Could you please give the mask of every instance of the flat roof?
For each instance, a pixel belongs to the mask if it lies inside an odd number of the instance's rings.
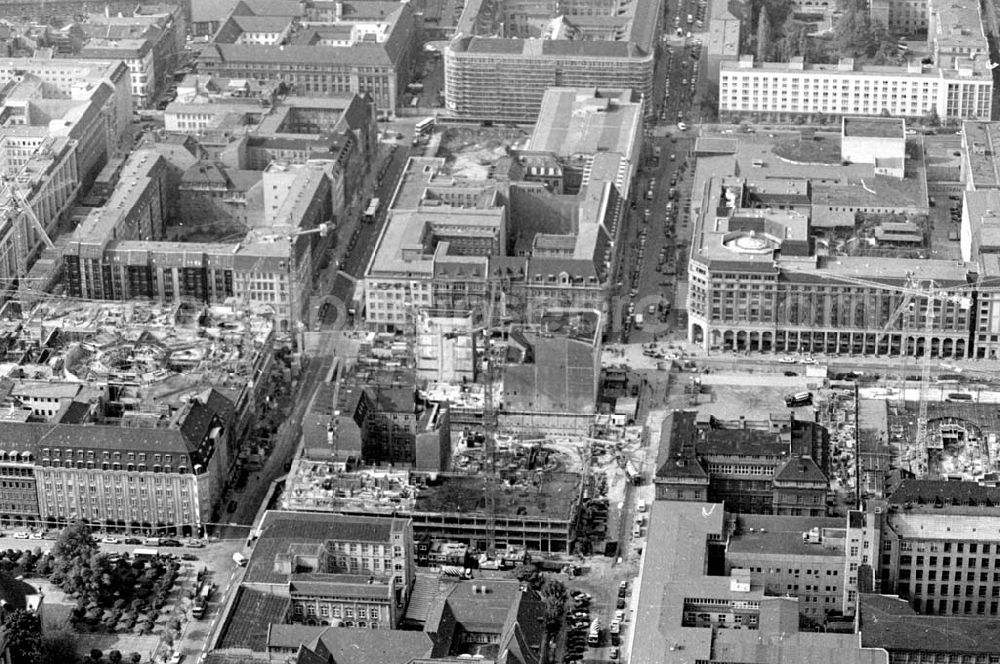
[[[1000,122],[974,121],[968,120],[963,122],[962,129],[963,158],[965,162],[967,177],[971,182],[974,189],[993,188],[1000,188]]]
[[[637,143],[642,120],[642,104],[631,101],[632,94],[630,89],[606,90],[591,88],[548,88],[544,94],[536,125],[528,144],[528,150],[549,151],[561,157],[602,153],[617,153],[630,160]]]
[[[753,556],[762,555],[838,557],[844,556],[845,519],[831,517],[779,516],[742,514],[737,517],[739,531],[730,538],[727,549],[728,552]],[[817,541],[804,541],[803,534],[817,527],[824,537]]]
[[[1000,651],[1000,632],[997,628],[995,617],[922,615],[916,613],[908,602],[897,597],[868,594],[861,594],[859,598],[859,629],[863,648],[883,648],[894,653],[920,652],[925,653],[940,653],[953,656],[966,655],[994,655]]]
[[[577,40],[561,39],[521,39],[507,38],[497,16],[497,4],[483,0],[467,1],[454,33],[459,37],[472,37],[472,39],[456,39],[450,44],[450,49],[475,53],[497,53],[515,55],[545,56],[652,57],[659,37],[656,31],[659,21],[662,0],[640,0],[617,3],[612,11],[608,11],[606,5],[596,0],[594,14],[587,14],[588,2],[578,3],[573,14],[566,17],[567,22],[575,25],[578,20],[582,30],[590,38]],[[517,7],[517,13],[525,15],[532,21],[545,22],[558,17],[546,4],[526,3]]]
[[[898,138],[902,141],[905,137],[905,121],[900,118],[843,117],[843,135],[851,137],[880,138]]]
[[[562,472],[545,473],[544,481],[532,486],[502,486],[496,494],[496,514],[501,517],[529,517],[565,520],[572,516],[574,505],[579,495],[581,477],[578,473]],[[436,513],[441,512],[482,513],[484,505],[485,480],[481,477],[458,475],[439,476],[439,483],[418,491],[413,509],[415,513]]]
[[[957,80],[981,82],[991,82],[990,72],[985,63],[975,62],[970,75],[965,77],[953,68],[922,67],[918,70],[911,70],[906,66],[855,64],[850,68],[841,68],[839,64],[829,64],[805,63],[800,66],[792,66],[788,63],[776,62],[753,62],[752,66],[742,64],[748,56],[741,56],[741,61],[725,60],[720,63],[720,72],[771,73],[784,72],[791,76],[807,74],[823,74],[836,77],[859,78],[868,77],[933,78],[943,80]]]

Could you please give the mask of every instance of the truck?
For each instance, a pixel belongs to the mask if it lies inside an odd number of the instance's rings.
[[[157,557],[159,554],[158,550],[154,548],[137,548],[133,550],[133,557],[137,560],[149,560]]]
[[[784,397],[786,407],[795,407],[807,405],[812,402],[812,393],[805,391],[787,395]]]
[[[601,624],[599,618],[595,618],[591,623],[588,635],[588,645],[592,647],[598,646],[600,641],[600,636]]]
[[[233,561],[239,566],[246,566],[249,560],[242,554],[238,552],[234,552],[232,556]]]
[[[634,326],[636,330],[640,330],[643,326],[644,320],[643,314],[636,314],[634,320]]]

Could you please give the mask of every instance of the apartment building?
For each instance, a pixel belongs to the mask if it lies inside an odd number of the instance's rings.
[[[353,12],[331,22],[299,24],[278,42],[270,36],[249,38],[244,35],[268,34],[246,23],[250,16],[271,16],[272,12],[263,9],[260,15],[243,3],[239,18],[220,29],[212,43],[199,54],[198,72],[223,78],[264,80],[282,83],[291,93],[308,96],[349,93],[370,94],[380,109],[392,109],[401,103],[403,91],[409,80],[413,56],[415,29],[413,11],[409,5],[378,0],[351,5]]]
[[[694,190],[702,194],[691,204],[695,223],[689,268],[689,339],[708,350],[719,348],[797,352],[817,352],[912,356],[922,353],[925,345],[933,356],[962,358],[977,354],[969,335],[974,318],[973,301],[974,264],[958,261],[882,256],[875,258],[833,251],[824,256],[814,248],[838,233],[856,236],[858,215],[925,214],[928,209],[923,163],[907,158],[900,169],[898,160],[870,153],[866,159],[877,163],[794,164],[782,159],[773,146],[733,138],[724,154],[706,154],[697,165]],[[936,295],[930,299],[919,294],[933,282]],[[934,313],[928,335],[926,310]],[[919,235],[915,247],[923,246]]]
[[[915,61],[901,67],[891,66],[859,65],[849,58],[842,59],[837,65],[808,64],[799,56],[787,63],[756,63],[752,55],[741,55],[738,61],[723,61],[720,65],[719,114],[810,115],[880,115],[885,112],[894,117],[921,117],[933,112],[943,119],[987,119],[991,117],[993,83],[988,66],[988,58],[980,54],[970,54],[960,58],[955,55],[953,65],[940,64],[933,68]]]
[[[882,592],[896,595],[909,602],[918,613],[939,615],[998,616],[1000,611],[1000,536],[996,531],[997,519],[994,506],[1000,498],[1000,489],[970,482],[919,480],[904,480],[888,498],[881,514],[878,547]]]
[[[797,516],[825,516],[828,490],[828,432],[817,423],[774,415],[766,422],[746,422],[699,421],[695,411],[673,410],[664,421],[662,436],[670,445],[662,447],[654,482],[657,500],[696,501],[706,496],[714,502],[724,502],[729,510],[747,514],[767,514]]]
[[[364,627],[372,629],[393,629],[398,626],[414,583],[413,525],[409,519],[347,516],[298,512],[268,511],[260,524],[254,549],[241,585],[244,590],[254,591],[288,599],[287,611],[269,621],[276,623],[294,622],[315,625],[339,624],[344,627]]]

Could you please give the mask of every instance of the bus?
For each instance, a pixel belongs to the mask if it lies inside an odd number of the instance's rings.
[[[423,135],[432,131],[436,125],[436,119],[433,117],[428,117],[416,123],[414,129],[417,136]]]
[[[380,201],[377,197],[371,199],[367,208],[364,213],[363,219],[365,223],[372,223],[374,222],[380,206]]]

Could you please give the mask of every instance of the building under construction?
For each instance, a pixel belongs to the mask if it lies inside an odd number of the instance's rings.
[[[543,553],[567,552],[571,549],[583,485],[583,475],[575,470],[577,462],[537,442],[527,444],[501,443],[496,451],[496,476],[491,480],[484,475],[483,444],[473,440],[471,447],[460,445],[456,457],[456,471],[445,473],[419,473],[391,468],[363,467],[354,460],[335,460],[301,457],[292,464],[282,507],[290,510],[338,512],[344,514],[406,515],[412,517],[416,536],[467,543],[473,550],[488,550],[492,543],[498,551],[517,546]],[[492,490],[494,507],[491,518],[488,495]]]
[[[908,469],[919,477],[973,481],[983,480],[1000,470],[1000,441],[1000,414],[995,403],[981,403],[970,401],[949,400],[942,402],[928,402],[926,442],[923,446],[916,446],[917,432],[918,405],[910,402],[889,404],[889,425],[888,440],[897,454],[896,465]]]

